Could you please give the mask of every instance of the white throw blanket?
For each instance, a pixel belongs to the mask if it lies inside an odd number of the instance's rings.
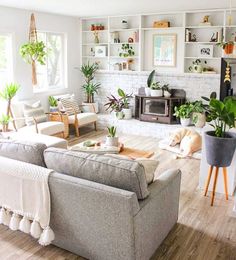
[[[50,202],[50,195],[48,183],[48,179],[49,175],[52,171],[48,169],[34,165],[6,158],[0,156],[0,208],[1,206],[0,215],[0,224],[8,225],[11,230],[20,230],[23,232],[31,234],[34,238],[39,239],[39,243],[44,246],[49,245],[54,238],[54,233],[49,227],[51,207]]]

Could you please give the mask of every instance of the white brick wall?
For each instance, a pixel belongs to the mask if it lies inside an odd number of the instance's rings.
[[[201,96],[209,96],[211,92],[215,91],[219,97],[220,83],[220,75],[203,75],[195,74],[197,75],[189,74],[169,74],[161,74],[156,76],[156,80],[161,82],[163,84],[170,84],[170,88],[184,89],[187,95],[187,99],[191,101],[198,99],[201,99]],[[124,89],[127,93],[131,93],[136,94],[139,88],[146,86],[146,83],[149,72],[133,73],[128,72],[125,74],[117,72],[110,72],[104,73],[97,73],[96,77],[96,81],[101,83],[101,87],[98,94],[95,98],[99,103],[99,108],[101,113],[105,113],[105,109],[103,105],[107,102],[107,96],[110,96],[110,94],[117,95],[117,91],[118,87]],[[133,105],[134,99],[131,102]]]

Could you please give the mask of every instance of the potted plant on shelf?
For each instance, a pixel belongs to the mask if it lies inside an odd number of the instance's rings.
[[[147,81],[147,86],[145,88],[145,94],[146,96],[150,96],[151,94],[151,93],[150,89],[152,84],[154,80],[155,72],[155,70],[153,70],[149,75]]]
[[[110,126],[112,127],[107,127],[108,131],[108,136],[106,137],[106,141],[105,145],[108,146],[113,146],[118,147],[119,143],[118,142],[118,137],[116,135],[117,128],[114,126]]]
[[[133,48],[129,43],[124,43],[126,44],[122,44],[121,49],[122,50],[119,54],[120,57],[127,58],[131,57],[135,55],[135,52]]]
[[[169,84],[164,84],[162,87],[164,97],[171,97],[171,91],[169,87]]]
[[[197,60],[193,61],[191,66],[189,67],[189,71],[193,73],[201,73],[203,72],[203,68],[202,61],[199,59],[195,59]],[[205,62],[204,60],[204,64],[207,64],[206,60]]]
[[[190,125],[191,123],[191,117],[193,110],[193,105],[190,103],[186,103],[178,107],[175,107],[174,109],[175,111],[174,116],[177,116],[175,117],[180,118],[181,125],[185,127]]]
[[[11,84],[7,84],[5,88],[0,92],[0,97],[6,101],[7,103],[7,109],[6,116],[10,118],[11,117],[13,117],[11,109],[11,103],[13,98],[14,98],[20,87],[17,83],[9,83]],[[8,131],[8,125],[7,123],[6,128]],[[14,125],[14,122],[13,123]]]
[[[224,41],[217,43],[217,46],[221,47],[224,51],[225,54],[228,55],[233,53],[234,49],[234,43],[233,41],[223,42]]]
[[[95,74],[98,69],[98,64],[96,63],[91,64],[91,66],[89,63],[81,66],[81,71],[83,75],[85,80],[85,84],[81,87],[83,88],[85,92],[87,97],[86,102],[83,102],[83,110],[86,112],[93,112],[98,113],[98,103],[94,101],[94,97],[95,93],[97,94],[101,84],[99,83],[95,83],[93,82],[95,75]]]
[[[124,115],[124,119],[131,119],[132,117],[132,110],[129,106],[129,100],[133,97],[132,94],[126,94],[123,90],[119,88],[118,90],[118,94],[121,98],[121,102],[123,102],[122,111]]]
[[[58,102],[53,96],[49,96],[48,101],[49,101],[50,111],[51,112],[57,112],[58,110]]]
[[[11,119],[10,116],[3,114],[2,115],[0,119],[0,124],[2,127],[2,132],[7,132],[8,130],[8,126],[10,122]]]
[[[121,98],[117,98],[113,95],[110,96],[112,97],[108,97],[108,102],[103,106],[107,106],[107,107],[106,111],[107,110],[111,109],[110,110],[115,113],[115,115],[119,120],[124,118],[124,112],[122,111],[124,104]]]
[[[205,107],[202,102],[203,101],[196,101],[192,103],[193,105],[192,121],[196,127],[201,128],[205,126],[206,120],[205,111]]]
[[[151,96],[161,97],[163,93],[162,92],[162,88],[160,84],[160,82],[154,82],[151,84],[150,91]]]
[[[208,101],[208,105],[206,106],[207,120],[210,124],[213,127],[214,131],[209,131],[205,132],[206,158],[209,165],[220,167],[226,167],[230,166],[235,151],[236,145],[236,134],[227,131],[235,126],[236,116],[236,101],[235,97],[227,97],[222,101],[212,98],[209,99],[205,97],[202,98],[207,101]]]

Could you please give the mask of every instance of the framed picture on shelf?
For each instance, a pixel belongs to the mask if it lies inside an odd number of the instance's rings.
[[[95,57],[106,57],[106,46],[95,46]]]
[[[198,47],[198,57],[213,57],[213,45],[208,45],[200,44]]]
[[[175,34],[157,34],[153,35],[153,64],[154,66],[167,67],[175,67],[176,65],[176,49],[177,35]]]

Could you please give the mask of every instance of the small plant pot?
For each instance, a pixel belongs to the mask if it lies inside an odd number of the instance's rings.
[[[128,22],[123,22],[122,20],[121,24],[121,28],[124,29],[128,29]]]
[[[132,109],[131,108],[125,109],[126,108],[122,109],[123,115],[124,113],[124,119],[128,120],[131,119],[132,119]]]
[[[185,127],[191,125],[191,118],[180,118],[180,122],[183,127]]]
[[[56,107],[54,107],[50,106],[50,112],[58,112],[59,108],[58,110],[58,106]]]
[[[98,106],[98,102],[90,103],[84,102],[82,103],[83,107],[83,112],[91,112],[89,113],[93,112],[98,113],[99,111]]]
[[[195,120],[194,125],[199,128],[200,128],[204,127],[206,122],[206,118],[205,114],[201,113],[198,113],[194,112],[192,117],[193,119],[194,122]]]
[[[149,87],[145,87],[145,94],[146,96],[150,96],[151,94],[151,89]]]
[[[124,119],[124,115],[123,111],[119,111],[121,112],[116,112],[115,114],[117,119],[119,120]]]
[[[108,146],[113,146],[118,147],[119,143],[118,142],[118,137],[111,137],[108,136],[106,137],[106,141],[105,145]]]
[[[162,95],[162,90],[157,90],[151,89],[150,92],[151,92],[151,96],[161,97]]]
[[[230,166],[235,152],[236,146],[236,134],[228,132],[227,131],[226,136],[225,138],[217,137],[215,136],[214,131],[209,131],[204,133],[205,139],[206,156],[207,162],[210,165],[220,167],[226,167]]]
[[[171,97],[171,93],[168,91],[164,91],[164,97],[168,97],[167,98]]]
[[[230,44],[226,44],[225,48],[224,49],[225,54],[228,55],[233,53],[234,49],[234,44],[232,43]]]

